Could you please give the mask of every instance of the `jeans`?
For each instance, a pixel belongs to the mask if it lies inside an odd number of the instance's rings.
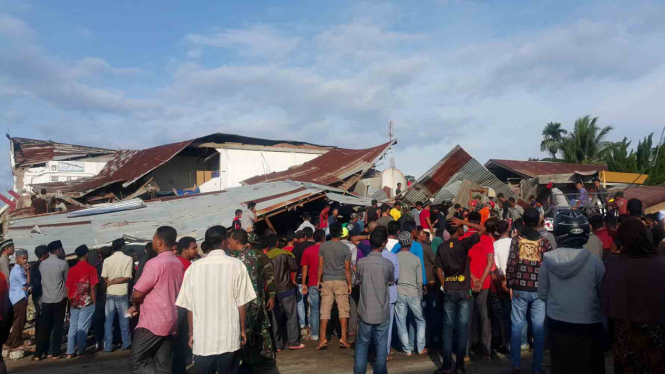
[[[105,328],[104,341],[105,339],[104,350],[107,352],[111,352],[113,343],[113,324],[116,311],[118,314],[123,344],[123,348],[128,348],[131,346],[131,342],[129,320],[125,315],[129,307],[129,303],[128,296],[126,295],[119,296],[107,294],[105,308]]]
[[[541,371],[541,366],[543,357],[544,343],[545,301],[539,299],[538,292],[531,292],[516,290],[513,291],[511,319],[511,360],[513,368],[521,368],[521,354],[522,332],[523,327],[527,322],[526,320],[527,308],[530,308],[530,314],[534,339],[534,345],[533,364],[532,368],[534,372]]]
[[[388,354],[388,345],[389,321],[382,324],[367,324],[361,319],[359,319],[359,326],[355,346],[355,357],[354,374],[365,374],[367,369],[368,357],[368,349],[373,336],[376,343],[376,359],[373,374],[387,374],[386,362]]]
[[[298,286],[300,287],[297,287],[297,308],[298,318],[300,329],[302,329],[306,328],[306,318],[305,301],[306,295],[302,295],[302,287]]]
[[[311,329],[310,336],[312,340],[319,340],[319,331],[320,317],[319,312],[320,298],[319,291],[317,286],[308,286],[308,299],[310,311],[310,327]]]
[[[464,359],[466,352],[469,317],[472,299],[468,292],[448,292],[444,294],[444,314],[443,318],[442,351],[442,369],[447,370],[451,370],[452,362],[452,353],[454,352],[456,356],[455,370],[464,370]],[[458,344],[453,348],[454,341]]]
[[[389,328],[387,342],[387,347],[388,353],[390,353],[392,344],[392,334],[394,321],[395,313],[395,303],[390,303],[389,306],[390,311]]]
[[[130,367],[133,374],[172,374],[173,336],[158,336],[144,328],[138,328],[135,332],[134,339],[129,360]]]
[[[90,328],[96,305],[92,304],[82,308],[71,308],[71,312],[67,346],[67,354],[71,355],[75,354],[75,347],[78,348],[76,353],[79,355],[83,355],[86,349],[88,332]]]
[[[398,334],[405,353],[410,354],[414,348],[415,348],[417,353],[422,352],[425,348],[426,323],[423,314],[420,297],[410,297],[398,294],[397,301],[395,305],[395,316],[397,323]],[[407,326],[407,316],[409,309],[412,312],[417,326],[417,336],[414,336],[416,345],[415,347],[410,342]]]
[[[470,322],[468,326],[467,345],[467,356],[470,356],[472,344],[475,336],[474,334],[477,330],[477,321],[473,310],[477,307],[480,315],[481,329],[481,337],[480,341],[482,348],[482,354],[485,356],[491,356],[491,324],[488,312],[488,304],[489,288],[481,291],[478,293],[473,292],[473,301],[470,306]]]

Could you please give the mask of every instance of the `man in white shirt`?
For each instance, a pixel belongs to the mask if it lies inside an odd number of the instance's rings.
[[[241,218],[241,228],[248,232],[253,232],[253,226],[257,219],[256,208],[256,203],[252,201],[252,202],[247,203],[247,209],[243,211]]]
[[[394,245],[398,243],[398,241],[396,237],[399,232],[400,226],[399,222],[395,221],[388,223],[387,229],[388,235],[388,239],[387,243],[385,247],[388,251],[392,251]]]
[[[314,233],[317,230],[311,222],[311,214],[308,212],[304,212],[302,216],[303,220],[303,221],[296,231],[301,231],[306,227],[310,227]]]
[[[106,285],[105,320],[104,347],[104,352],[111,352],[113,348],[113,326],[115,315],[117,312],[123,343],[123,349],[128,350],[131,345],[131,340],[129,319],[125,316],[129,308],[128,284],[132,277],[133,261],[132,257],[128,256],[123,253],[125,248],[125,242],[123,238],[112,241],[112,255],[104,260],[101,276],[105,279]]]
[[[239,348],[247,342],[245,330],[246,311],[245,305],[257,297],[245,265],[240,260],[226,255],[223,249],[223,244],[226,238],[226,230],[220,226],[213,226],[206,231],[205,238],[212,248],[205,258],[195,262],[186,271],[181,290],[176,301],[177,306],[187,309],[188,313],[190,343],[195,357],[196,373],[237,373],[240,362]]]

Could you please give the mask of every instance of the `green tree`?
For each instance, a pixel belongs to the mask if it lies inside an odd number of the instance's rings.
[[[629,150],[631,143],[625,136],[621,142],[617,142],[613,144],[610,150],[606,155],[605,160],[610,171],[633,173],[637,172],[637,163],[636,156],[633,150]]]
[[[567,134],[567,130],[563,129],[561,123],[549,122],[544,128],[542,132],[543,138],[541,145],[541,151],[545,152],[546,150],[552,157],[552,159],[556,159],[556,154],[558,153],[561,139],[562,139],[563,135]]]
[[[653,158],[655,154],[655,150],[653,147],[653,132],[647,137],[645,137],[643,141],[639,141],[636,150],[636,156],[637,172],[644,173],[648,173],[651,167]]]
[[[569,163],[592,164],[604,162],[607,154],[611,152],[613,148],[613,143],[605,140],[606,137],[613,128],[609,126],[601,128],[597,126],[598,117],[593,118],[589,115],[575,120],[574,130],[561,139],[558,143],[558,147],[562,155],[563,161]]]

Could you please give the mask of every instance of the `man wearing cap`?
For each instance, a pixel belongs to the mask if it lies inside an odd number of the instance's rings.
[[[116,312],[118,315],[123,344],[122,346],[123,350],[129,350],[131,345],[130,329],[129,320],[126,314],[129,308],[128,289],[128,283],[132,277],[133,261],[131,257],[124,254],[125,242],[123,238],[113,240],[111,247],[112,255],[104,260],[101,275],[106,284],[105,325],[105,334],[104,351],[108,353],[113,350],[113,325]]]
[[[426,323],[423,314],[421,302],[423,287],[422,265],[419,258],[410,253],[412,242],[411,232],[403,231],[399,233],[398,238],[401,249],[397,255],[399,260],[400,268],[400,275],[399,282],[397,286],[397,301],[395,305],[395,316],[397,323],[398,334],[406,356],[411,356],[414,348],[419,355],[427,353],[425,346],[425,333]],[[407,326],[407,314],[410,309],[416,322],[417,330],[415,339],[415,346],[411,347]]]
[[[41,245],[35,248],[35,254],[38,260],[38,262],[31,267],[30,283],[32,296],[32,300],[35,311],[35,338],[39,337],[42,325],[41,323],[42,307],[42,291],[41,274],[39,268],[42,262],[49,257],[49,252],[48,247],[44,245]]]
[[[81,356],[85,353],[88,332],[91,324],[95,309],[96,295],[96,289],[99,282],[96,268],[88,263],[88,256],[89,250],[86,245],[81,245],[75,251],[78,261],[76,265],[72,267],[68,273],[66,284],[70,306],[71,313],[67,347],[67,358],[71,358],[77,355]]]
[[[67,301],[66,286],[67,275],[69,267],[66,261],[60,258],[64,252],[61,241],[57,240],[48,244],[50,256],[40,264],[40,272],[42,279],[42,327],[40,335],[37,339],[37,343],[34,360],[40,360],[44,354],[49,350],[49,338],[51,338],[51,346],[54,360],[59,359],[61,354],[61,340]]]
[[[10,261],[9,257],[14,254],[14,243],[12,239],[7,239],[0,242],[0,249],[1,253],[0,258],[0,270],[5,276],[8,282],[10,277],[10,269],[9,267]]]
[[[24,249],[19,249],[15,251],[16,264],[11,270],[9,282],[10,283],[9,294],[10,300],[12,304],[14,313],[14,319],[11,332],[5,348],[15,349],[19,347],[23,342],[22,338],[27,316],[27,300],[30,287],[30,266],[28,263],[28,252]]]

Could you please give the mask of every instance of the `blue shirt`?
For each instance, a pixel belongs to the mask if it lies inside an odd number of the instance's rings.
[[[423,284],[428,284],[427,281],[425,269],[423,249],[422,245],[419,243],[414,241],[411,246],[410,253],[414,254],[420,259],[422,268],[423,278]],[[392,253],[396,254],[401,250],[401,245],[398,243],[393,246]]]
[[[27,276],[25,271],[22,266],[16,264],[11,270],[9,282],[10,284],[9,297],[12,304],[13,305],[20,301],[28,297],[28,292],[22,289],[22,288],[27,286]]]
[[[397,255],[385,249],[381,253],[382,257],[387,259],[391,261],[394,267],[394,279],[396,283],[399,276],[399,263]],[[397,288],[396,284],[389,287],[389,303],[392,304],[396,303],[397,299]]]

